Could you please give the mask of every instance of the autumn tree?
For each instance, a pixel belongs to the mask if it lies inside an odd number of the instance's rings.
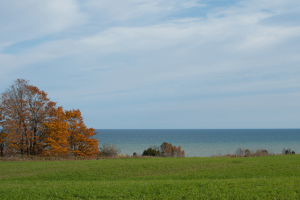
[[[14,149],[14,150],[22,155],[25,153],[27,145],[26,142],[27,141],[29,132],[28,125],[29,120],[28,105],[26,102],[26,95],[28,91],[26,87],[27,81],[19,79],[12,85],[2,94],[1,99],[2,119],[1,124],[3,131],[6,135],[6,140],[8,143],[10,148]]]
[[[98,140],[92,137],[96,134],[95,130],[91,128],[87,128],[83,122],[83,119],[79,110],[64,111],[62,107],[57,108],[55,103],[50,100],[45,92],[40,90],[36,87],[28,84],[28,80],[18,79],[1,95],[0,102],[0,125],[3,129],[0,133],[0,152],[2,157],[6,151],[18,155],[35,155],[54,156],[71,154],[82,156],[92,156],[98,153]]]
[[[163,142],[161,146],[160,145],[162,155],[166,157],[185,157],[185,154],[184,149],[182,152],[180,145],[177,149],[177,147],[172,145],[171,143]]]
[[[48,121],[43,124],[44,128],[45,137],[44,142],[43,155],[48,156],[63,156],[69,154],[77,156],[91,157],[96,155],[99,151],[98,146],[98,140],[92,137],[96,134],[95,129],[86,127],[83,121],[80,110],[76,110],[64,111],[62,107],[59,107],[51,112],[51,117]]]
[[[51,111],[55,107],[55,103],[50,101],[45,92],[40,90],[36,87],[29,85],[28,82],[22,79],[17,79],[1,96],[2,118],[1,126],[3,127],[3,131],[7,134],[7,140],[9,148],[11,148],[18,154],[37,155],[39,151],[40,146],[43,142],[44,132],[43,132],[41,124],[50,117],[49,115]]]
[[[95,155],[99,152],[98,145],[98,140],[92,137],[96,135],[95,129],[91,128],[87,128],[83,121],[80,110],[74,110],[74,109],[69,111],[65,111],[66,120],[68,123],[69,136],[68,139],[70,151],[73,154],[77,156],[85,156],[90,157]]]
[[[161,149],[162,155],[166,157],[173,157],[173,151],[172,153],[173,147],[171,143],[163,142],[161,146],[160,145]]]
[[[45,137],[43,139],[43,147],[41,153],[41,155],[46,156],[64,156],[68,154],[69,154],[69,145],[68,138],[70,134],[68,130],[69,127],[66,118],[65,112],[64,112],[62,107],[58,107],[57,109],[52,110],[51,114],[50,112],[51,117],[48,121],[43,123]]]
[[[27,87],[28,92],[27,96],[28,110],[30,116],[29,121],[30,134],[29,141],[29,147],[28,154],[34,155],[38,155],[41,151],[42,146],[46,137],[47,132],[44,129],[44,128],[43,124],[48,121],[53,117],[52,112],[55,112],[56,108],[55,106],[56,104],[50,100],[45,92],[40,90],[37,87],[29,85]]]
[[[177,149],[177,157],[185,157],[185,151],[183,150],[181,150],[181,146],[180,145]]]

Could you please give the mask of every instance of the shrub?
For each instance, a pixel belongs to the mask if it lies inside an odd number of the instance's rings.
[[[252,153],[249,149],[243,150],[245,149],[239,148],[237,149],[235,154],[230,154],[222,155],[220,154],[211,156],[214,157],[253,157],[264,156],[268,156],[275,155],[274,153],[270,153],[266,150],[258,149],[257,150],[255,154],[253,150]]]
[[[266,150],[257,149],[256,153],[254,153],[258,156],[268,155],[268,151]]]
[[[120,152],[120,148],[119,150],[115,145],[103,144],[103,147],[101,148],[100,149],[102,155],[106,157],[118,157],[118,153],[119,155],[121,151]]]
[[[156,150],[152,148],[148,148],[146,151],[145,149],[142,155],[145,156],[155,156],[160,155],[160,151],[158,150]]]
[[[291,151],[291,149],[283,149],[282,154],[295,154],[295,151]]]
[[[268,154],[268,151],[266,150],[261,150],[262,153],[267,154]]]
[[[246,149],[245,151],[245,155],[248,156],[250,156],[251,152],[249,149]]]
[[[239,147],[236,151],[236,156],[244,156],[245,150],[240,148]]]

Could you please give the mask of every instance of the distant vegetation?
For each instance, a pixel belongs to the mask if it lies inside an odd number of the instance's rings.
[[[290,149],[283,149],[282,155],[283,154],[295,154],[295,151],[293,151]]]
[[[220,155],[222,154],[217,155],[213,155],[213,157],[254,157],[267,156],[271,156],[276,155],[276,154],[268,152],[267,150],[263,149],[258,149],[255,151],[251,151],[248,149],[246,149],[238,148],[235,154],[230,154]],[[295,152],[290,149],[283,149],[282,154],[295,154]]]
[[[110,157],[118,157],[118,156],[121,152],[122,151],[115,146],[116,145],[104,144],[103,147],[100,148],[101,152],[101,154],[100,152],[101,156]]]
[[[146,151],[145,149],[142,155],[145,156],[159,156],[160,155],[160,151],[155,149],[156,148],[148,148]]]
[[[185,151],[183,150],[181,150],[181,146],[177,147],[172,145],[171,143],[163,142],[159,149],[158,147],[155,146],[150,148],[149,148],[145,150],[144,151],[142,155],[145,156],[153,156],[170,157],[185,157]]]

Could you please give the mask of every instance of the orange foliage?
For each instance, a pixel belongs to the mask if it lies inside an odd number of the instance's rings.
[[[172,144],[171,143],[163,142],[161,146],[159,147],[161,147],[161,151],[163,155],[163,156],[170,157],[185,157],[185,154],[184,149],[182,152],[181,149],[180,145],[178,148],[176,146],[172,146]]]
[[[56,103],[52,102],[48,97],[47,99],[47,95],[44,91],[40,91],[37,87],[29,85],[27,85],[27,90],[29,91],[27,95],[28,109],[28,111],[30,115],[30,126],[29,128],[31,132],[30,133],[30,148],[29,153],[32,155],[38,155],[40,152],[42,147],[43,141],[47,136],[46,137],[47,132],[43,130],[45,129],[44,128],[43,124],[47,121],[51,120],[51,116],[54,111],[55,113],[55,107]]]
[[[181,157],[185,157],[185,152],[184,149],[181,153]]]
[[[96,134],[95,129],[86,127],[83,121],[80,110],[74,110],[74,109],[69,111],[65,111],[65,113],[69,127],[69,133],[70,135],[68,139],[70,147],[70,150],[74,155],[91,157],[99,153],[98,145],[98,141],[94,138],[91,138]]]
[[[27,86],[27,82],[24,80],[17,80],[14,85],[10,86],[10,88],[6,90],[6,92],[2,94],[1,99],[2,115],[3,120],[0,125],[3,127],[4,131],[7,135],[6,138],[9,148],[13,149],[13,151],[17,152],[22,155],[24,154],[29,147],[28,144],[30,134],[29,125],[29,120],[30,116],[28,110],[28,106],[26,97],[28,92]]]
[[[166,142],[163,142],[162,146],[161,144],[161,149],[164,156],[169,157],[173,157],[173,152],[172,154],[173,147],[171,143],[170,144]]]
[[[57,109],[52,111],[52,118],[47,122],[42,125],[45,127],[45,134],[46,136],[44,141],[45,145],[43,149],[41,154],[45,156],[63,156],[68,154],[69,153],[68,149],[69,145],[68,140],[68,136],[70,135],[68,131],[68,123],[66,122],[66,118],[63,110],[62,107],[58,107]]]
[[[6,151],[12,154],[22,155],[26,154],[31,155],[57,156],[66,155],[71,153],[80,156],[86,156],[90,157],[95,155],[99,152],[98,147],[98,140],[92,138],[96,133],[94,129],[88,128],[84,125],[81,114],[79,110],[64,111],[62,107],[56,108],[56,103],[50,101],[45,92],[40,90],[36,87],[28,84],[28,80],[18,79],[1,95],[0,102],[0,127],[4,128],[0,135],[0,152],[2,157]]]

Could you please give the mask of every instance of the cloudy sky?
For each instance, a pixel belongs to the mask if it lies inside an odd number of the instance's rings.
[[[0,89],[1,93],[18,78],[23,78],[48,93],[50,98],[66,109],[80,109],[88,127],[103,129],[138,128],[156,129],[167,128],[300,128],[300,0],[116,0],[11,0],[7,1],[1,0],[0,5]]]

